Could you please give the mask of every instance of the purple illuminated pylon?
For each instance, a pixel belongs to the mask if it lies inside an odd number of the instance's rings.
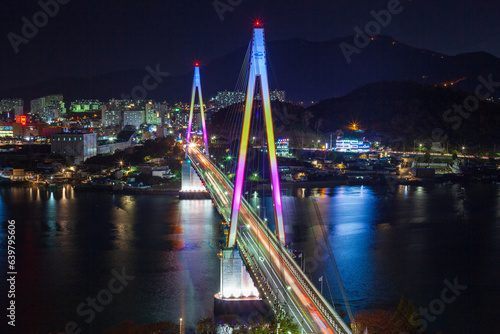
[[[198,91],[199,96],[200,110],[200,114],[202,125],[203,135],[205,147],[205,154],[207,155],[209,154],[208,143],[208,137],[206,127],[204,111],[204,107],[202,95],[201,85],[199,64],[197,62],[195,65],[195,72],[193,82],[191,102],[190,107],[190,111],[188,127],[186,137],[186,151],[185,156],[187,160],[188,155],[189,147],[191,136],[194,107],[196,91]]]
[[[260,80],[261,94],[266,127],[269,159],[270,163],[271,177],[274,207],[274,211],[277,236],[282,244],[286,245],[283,219],[281,195],[275,144],[275,140],[270,101],[269,85],[268,80],[266,62],[266,52],[264,34],[264,29],[257,26],[254,29],[251,52],[249,79],[247,87],[245,109],[240,144],[238,161],[235,181],[229,233],[228,240],[228,247],[234,247],[235,243],[240,209],[247,151],[253,103],[253,99],[255,94],[256,80]]]

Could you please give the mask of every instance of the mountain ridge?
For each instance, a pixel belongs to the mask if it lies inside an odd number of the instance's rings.
[[[492,74],[494,78],[500,78],[500,58],[482,51],[449,56],[436,52],[410,46],[395,40],[390,37],[381,35],[373,39],[360,53],[352,55],[352,62],[348,65],[340,47],[340,42],[352,43],[353,36],[334,38],[323,41],[315,42],[300,38],[267,42],[267,49],[271,88],[287,91],[287,99],[296,102],[304,101],[307,106],[311,102],[336,97],[344,96],[355,89],[372,82],[409,80],[428,85],[443,85],[448,82],[458,89],[473,92],[478,83],[477,76]],[[67,102],[77,99],[92,98],[103,100],[129,95],[134,87],[141,86],[144,78],[149,73],[145,70],[134,69],[107,73],[88,78],[71,77],[59,78],[28,86],[0,92],[2,98],[22,97],[26,102],[41,96],[59,93],[63,94]],[[217,91],[234,89],[247,47],[242,47],[201,67],[201,78],[204,95],[209,98],[215,96]],[[173,102],[189,100],[192,82],[192,73],[188,72],[184,74],[166,77],[156,89],[147,92],[146,99]],[[159,64],[162,71],[168,72],[167,67]],[[151,68],[155,68],[156,64],[150,64]]]

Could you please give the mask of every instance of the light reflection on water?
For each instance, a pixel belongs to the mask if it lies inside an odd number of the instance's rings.
[[[67,321],[76,321],[86,332],[90,329],[74,311],[77,305],[107,285],[112,268],[125,268],[135,279],[94,321],[91,328],[97,332],[127,319],[140,323],[164,320],[178,321],[181,316],[191,326],[201,317],[210,315],[213,307],[213,295],[219,287],[219,264],[218,259],[220,218],[210,201],[179,201],[173,196],[126,196],[101,193],[75,193],[70,186],[52,191],[44,189],[0,188],[0,216],[3,223],[0,236],[4,241],[6,219],[16,219],[19,248],[18,262],[24,264],[18,279],[20,307],[18,315],[25,324],[43,331],[61,330]],[[396,307],[402,294],[411,298],[416,305],[425,307],[441,293],[444,279],[456,278],[471,287],[432,324],[436,329],[461,334],[490,329],[499,310],[498,306],[500,271],[500,187],[489,185],[471,185],[462,190],[460,185],[437,186],[398,186],[393,193],[382,187],[350,186],[316,189],[284,189],[283,205],[288,242],[306,258],[316,255],[318,243],[325,233],[331,245],[348,297],[355,312],[367,309]],[[321,275],[326,277],[325,295],[339,305],[343,304],[336,282],[331,259],[307,261],[307,272],[315,283]],[[272,197],[252,197],[248,200],[266,217],[273,229]],[[6,262],[2,243],[0,265],[4,276]],[[0,288],[2,296],[5,290],[5,277],[1,276]],[[320,214],[319,220],[313,200]]]
[[[19,324],[45,332],[52,331],[62,331],[67,321],[75,321],[86,332],[100,332],[125,320],[133,320],[137,323],[184,319],[184,323],[193,326],[199,317],[211,315],[213,308],[213,296],[219,285],[218,251],[220,218],[210,201],[178,201],[175,196],[125,196],[102,193],[75,193],[71,187],[51,191],[35,188],[1,188],[0,215],[3,223],[8,219],[15,219],[17,224],[18,255],[16,260],[23,266],[17,279],[18,293],[16,298],[19,302],[18,316]],[[112,268],[119,270],[123,268],[135,278],[123,292],[115,296],[112,303],[103,310],[90,325],[85,324],[86,317],[78,316],[75,308],[89,297],[93,297],[109,283]],[[5,248],[1,242],[0,256],[1,275],[5,276]],[[5,277],[1,276],[0,290],[4,295],[5,289]],[[0,236],[4,241],[6,224],[1,224]]]
[[[425,307],[435,298],[439,298],[445,279],[452,280],[456,277],[470,287],[456,303],[430,325],[431,329],[461,333],[470,333],[493,329],[500,309],[493,297],[500,298],[500,289],[493,277],[500,278],[500,194],[497,186],[474,184],[463,188],[458,184],[447,186],[438,184],[434,186],[398,186],[393,193],[385,187],[355,186],[342,186],[329,189],[302,189],[285,190],[287,197],[283,198],[283,204],[287,235],[287,240],[298,253],[303,253],[307,259],[317,253],[318,243],[324,236],[313,203],[315,201],[344,283],[347,295],[354,312],[370,309],[388,309],[397,307],[401,295],[411,298],[415,305]],[[307,261],[306,271],[320,289],[319,276],[327,277],[334,303],[338,305],[344,304],[339,291],[331,260]],[[272,217],[272,199],[268,198],[253,201],[266,207],[267,217]],[[325,294],[330,300],[330,293],[325,287]],[[275,228],[271,220],[270,227]]]

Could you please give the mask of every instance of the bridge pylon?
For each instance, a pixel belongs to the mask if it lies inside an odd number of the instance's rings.
[[[200,108],[200,114],[202,126],[204,143],[205,145],[205,154],[207,155],[209,154],[208,143],[208,138],[205,120],[205,116],[201,85],[200,72],[199,63],[195,63],[195,69],[192,90],[192,94],[191,99],[189,120],[187,132],[186,137],[186,150],[185,157],[187,160],[188,156],[189,146],[191,138],[192,125],[194,109],[195,102],[196,92],[198,92]]]
[[[238,161],[234,187],[234,192],[230,222],[230,226],[227,245],[230,249],[235,246],[237,232],[245,170],[246,158],[248,147],[249,135],[253,102],[255,94],[257,79],[260,83],[260,95],[262,98],[262,103],[265,121],[270,166],[276,230],[276,234],[280,242],[284,245],[286,244],[283,219],[281,195],[275,144],[275,140],[272,117],[267,69],[265,40],[264,35],[264,30],[258,22],[254,28],[251,48],[250,53],[250,68],[246,93],[244,114]]]

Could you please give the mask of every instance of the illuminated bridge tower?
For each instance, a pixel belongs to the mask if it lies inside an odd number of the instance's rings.
[[[237,232],[245,170],[246,157],[247,153],[252,110],[257,80],[260,82],[262,101],[267,137],[267,141],[270,166],[276,230],[276,234],[280,242],[284,245],[286,244],[283,219],[281,195],[277,162],[273,124],[270,101],[270,96],[267,69],[264,30],[257,21],[254,29],[251,49],[250,51],[251,57],[250,61],[249,80],[247,86],[245,107],[237,168],[236,174],[228,240],[228,248],[234,247],[236,240],[236,234]]]
[[[193,83],[192,90],[192,95],[191,99],[189,120],[186,138],[186,150],[185,157],[187,160],[188,154],[189,146],[191,138],[192,124],[196,92],[198,92],[200,108],[200,114],[202,126],[204,142],[205,146],[205,154],[207,155],[209,154],[208,147],[208,138],[205,120],[204,106],[203,102],[201,86],[200,74],[199,63],[195,63],[195,70]]]
[[[266,52],[264,40],[264,30],[257,21],[254,30],[250,53],[250,60],[249,79],[247,88],[242,130],[234,189],[227,246],[220,254],[221,262],[221,278],[220,291],[215,297],[215,313],[222,314],[230,311],[235,313],[234,309],[245,310],[262,309],[264,301],[260,298],[259,293],[242,260],[240,252],[235,248],[242,195],[251,119],[257,79],[260,83],[260,90],[265,118],[271,174],[276,229],[276,233],[281,243],[285,245],[285,239],[280,188],[274,136],[266,62]]]

